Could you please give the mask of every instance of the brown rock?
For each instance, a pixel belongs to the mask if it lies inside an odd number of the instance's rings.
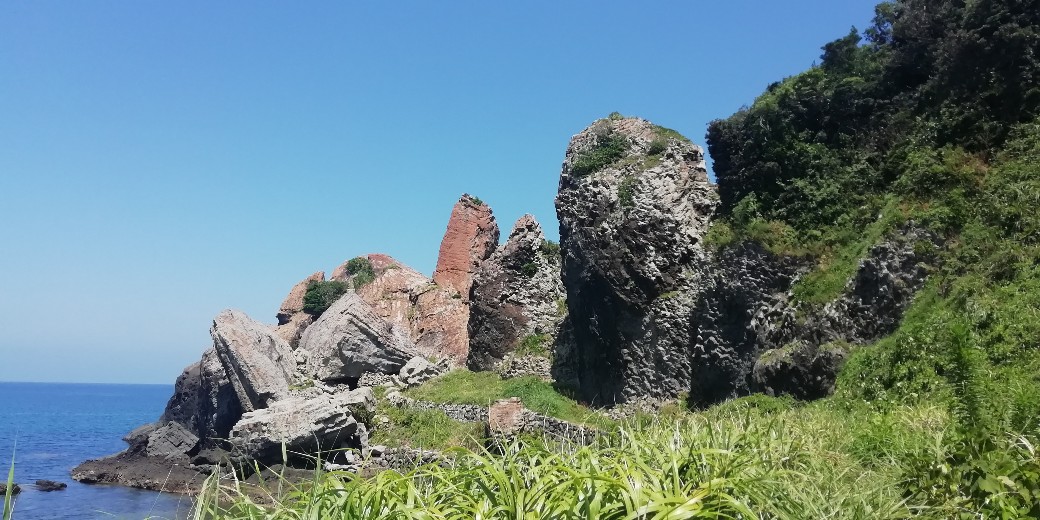
[[[373,254],[367,256],[372,265],[377,278],[360,288],[357,294],[374,309],[377,314],[391,323],[414,342],[420,354],[424,356],[439,358],[447,357],[458,366],[466,362],[469,342],[467,330],[468,308],[455,291],[438,286],[431,279],[387,255]]]
[[[480,263],[490,255],[498,245],[499,237],[499,229],[490,207],[471,196],[465,193],[454,206],[446,231],[441,243],[436,269],[433,278],[438,285],[458,291],[464,303],[468,303],[472,278]]]
[[[489,417],[488,428],[491,436],[510,436],[515,434],[521,430],[523,426],[523,415],[524,408],[522,402],[519,398],[514,397],[497,401],[489,407]]]
[[[325,280],[324,272],[320,271],[309,276],[295,285],[290,291],[288,295],[280,306],[277,316],[279,325],[284,325],[288,323],[292,320],[293,316],[303,311],[304,303],[304,299],[308,286],[312,282],[319,282]]]
[[[275,333],[289,344],[292,349],[296,349],[304,331],[315,320],[312,316],[304,312],[300,312],[292,315],[286,323],[278,325],[275,329]]]

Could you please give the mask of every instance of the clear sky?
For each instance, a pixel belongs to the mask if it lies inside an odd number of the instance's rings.
[[[579,2],[575,1],[211,2],[9,0],[0,6],[0,381],[170,382],[209,345],[210,319],[229,306],[269,323],[291,285],[316,270],[330,271],[349,256],[382,251],[431,274],[451,206],[466,191],[490,203],[506,236],[516,218],[530,211],[554,239],[558,234],[553,200],[569,136],[612,111],[644,117],[703,143],[706,124],[747,104],[771,82],[806,69],[818,59],[821,45],[870,22],[874,0]]]

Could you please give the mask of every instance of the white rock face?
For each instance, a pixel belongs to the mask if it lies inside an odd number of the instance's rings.
[[[409,339],[394,329],[390,323],[382,318],[355,293],[347,293],[326,310],[319,319],[305,330],[299,344],[300,358],[304,360],[306,373],[313,378],[325,381],[334,381],[349,378],[358,378],[365,372],[398,373],[407,361],[416,355],[416,349]]]
[[[314,454],[344,446],[360,447],[367,435],[355,417],[356,413],[374,411],[376,403],[374,394],[370,388],[364,387],[353,391],[335,394],[324,394],[311,397],[295,397],[275,402],[265,409],[246,413],[232,430],[230,440],[235,447],[251,458],[262,462],[277,461],[280,457],[283,444],[290,451],[307,454]]]
[[[251,411],[264,408],[272,401],[289,396],[289,387],[295,380],[296,362],[289,345],[266,325],[253,320],[239,310],[224,310],[214,320],[211,333],[218,358],[240,401],[242,410]]]

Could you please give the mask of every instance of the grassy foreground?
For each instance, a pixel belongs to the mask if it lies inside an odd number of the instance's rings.
[[[1006,466],[992,493],[970,487],[973,480],[948,463],[961,447],[955,420],[944,406],[923,404],[894,407],[883,411],[832,399],[805,405],[755,395],[700,412],[666,409],[659,416],[633,419],[589,447],[527,440],[510,445],[503,455],[458,449],[453,464],[423,466],[405,474],[387,470],[370,478],[344,473],[316,473],[314,479],[272,500],[257,501],[237,486],[210,481],[198,502],[196,518],[243,519],[247,518],[440,519],[487,518],[529,519],[828,518],[1030,518],[1037,510],[1030,502],[999,500],[1020,491],[1028,494],[1029,472],[1040,473],[1040,462],[1028,436],[1009,436],[995,440]],[[993,507],[1000,504],[1013,504],[1002,514]],[[942,480],[943,472],[955,480]]]

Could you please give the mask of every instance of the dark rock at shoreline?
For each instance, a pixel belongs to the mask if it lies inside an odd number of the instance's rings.
[[[175,462],[163,457],[149,457],[137,451],[129,450],[107,457],[87,461],[74,468],[71,473],[72,478],[85,484],[117,484],[142,489],[183,494],[193,494],[199,491],[208,474],[190,467],[187,458]]]
[[[16,495],[20,493],[21,489],[19,485],[15,483],[16,484],[12,484],[11,493],[12,495]],[[7,490],[7,483],[0,483],[0,496],[6,494]]]
[[[67,487],[66,483],[43,479],[35,481],[35,485],[36,489],[43,492],[49,492],[65,490]]]

